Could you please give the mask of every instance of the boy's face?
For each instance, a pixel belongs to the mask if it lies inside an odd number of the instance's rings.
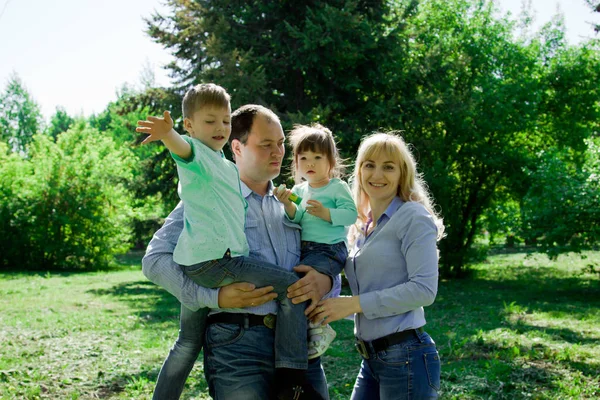
[[[227,142],[231,133],[231,110],[229,106],[226,108],[211,106],[206,106],[198,110],[189,118],[184,118],[184,126],[187,132],[193,137],[197,139],[210,148],[216,151],[220,151]]]

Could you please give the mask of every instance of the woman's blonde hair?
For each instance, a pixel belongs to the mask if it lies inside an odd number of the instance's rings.
[[[292,148],[293,160],[291,167],[292,176],[297,184],[301,183],[302,179],[297,168],[298,162],[298,154],[307,151],[324,154],[327,158],[330,165],[329,178],[341,178],[343,174],[345,166],[343,165],[343,161],[339,156],[334,137],[331,131],[323,125],[317,124],[308,125],[294,125],[293,129],[288,136]]]
[[[367,160],[374,160],[382,156],[387,160],[391,160],[399,166],[400,174],[397,196],[405,202],[414,201],[422,204],[432,216],[438,229],[438,240],[443,237],[444,229],[443,220],[435,210],[433,200],[421,175],[417,170],[417,164],[407,144],[398,134],[392,132],[388,133],[375,133],[364,138],[359,146],[353,176],[353,194],[358,213],[358,219],[355,228],[354,237],[361,231],[368,218],[369,206],[369,197],[361,185],[361,166]]]

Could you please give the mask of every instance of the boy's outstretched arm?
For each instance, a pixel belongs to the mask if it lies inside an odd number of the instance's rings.
[[[138,121],[136,131],[142,133],[149,135],[141,144],[145,144],[154,141],[161,140],[166,147],[174,154],[183,159],[189,159],[192,154],[192,150],[190,144],[185,141],[173,128],[173,121],[168,111],[164,111],[163,117],[148,116],[146,121]]]

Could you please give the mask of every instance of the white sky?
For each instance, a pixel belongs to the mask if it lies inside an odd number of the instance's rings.
[[[0,0],[0,91],[4,90],[12,71],[17,73],[48,119],[59,105],[65,107],[70,115],[86,115],[101,112],[109,102],[116,99],[116,92],[124,83],[139,84],[141,73],[146,64],[154,71],[157,85],[169,85],[169,78],[161,67],[170,61],[170,54],[144,34],[145,25],[141,18],[150,16],[155,9],[166,11],[160,0]],[[593,35],[593,29],[587,22],[600,20],[600,14],[594,15],[583,0],[532,0],[538,26],[546,22],[556,13],[558,7],[564,13],[569,43],[575,44]],[[522,0],[497,0],[504,11],[511,11],[515,17],[520,11]]]

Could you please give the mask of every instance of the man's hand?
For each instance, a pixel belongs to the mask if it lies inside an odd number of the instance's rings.
[[[240,283],[235,283],[221,287],[218,296],[218,304],[219,308],[243,308],[261,305],[276,298],[277,294],[273,292],[274,287],[270,286],[256,289],[254,284],[242,282]]]
[[[146,121],[137,121],[136,132],[147,134],[149,135],[141,144],[145,144],[153,141],[164,140],[173,129],[174,124],[169,112],[168,111],[164,111],[163,117],[148,116]]]
[[[331,222],[331,217],[329,208],[323,206],[322,203],[316,200],[308,200],[307,203],[306,212],[317,217],[322,219],[328,222]]]
[[[332,279],[328,276],[317,271],[312,267],[305,265],[299,265],[293,268],[296,272],[305,273],[305,276],[300,279],[288,288],[288,298],[292,299],[292,303],[297,304],[311,299],[311,303],[306,309],[305,314],[308,315],[313,311],[317,304],[332,288]]]

